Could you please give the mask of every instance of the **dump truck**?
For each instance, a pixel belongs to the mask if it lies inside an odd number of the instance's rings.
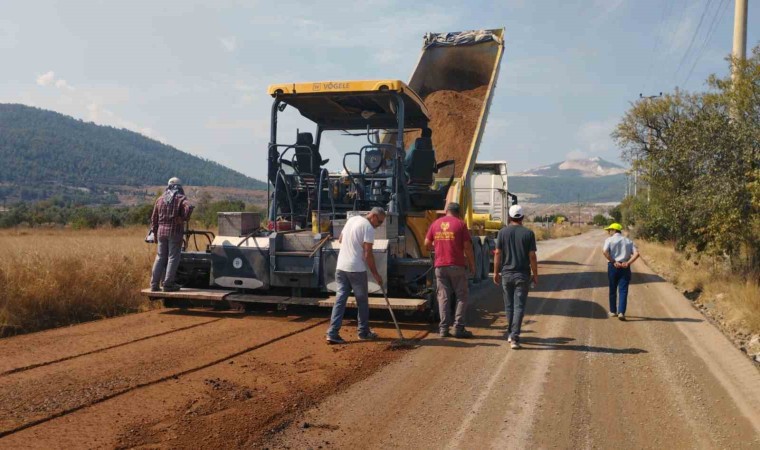
[[[346,220],[379,205],[387,210],[386,220],[376,231],[374,256],[385,286],[370,281],[370,294],[388,292],[391,308],[410,311],[433,311],[437,308],[431,254],[423,244],[428,226],[443,213],[446,203],[456,200],[463,208],[465,221],[473,231],[477,268],[472,280],[477,283],[488,276],[493,225],[504,218],[504,211],[496,218],[493,211],[478,212],[472,199],[480,194],[473,190],[473,175],[503,52],[503,29],[450,33],[430,33],[425,36],[422,54],[408,84],[393,79],[305,82],[269,85],[268,94],[272,97],[270,139],[267,151],[268,202],[266,220],[252,213],[220,213],[218,235],[205,231],[188,230],[177,279],[183,287],[179,292],[142,292],[152,299],[163,299],[167,306],[212,302],[263,303],[332,306],[336,289],[335,268],[340,246],[337,238]],[[327,136],[342,153],[338,171],[329,171],[321,150]],[[281,129],[282,118],[289,113],[307,124],[305,128]],[[506,193],[506,164],[487,176],[504,177],[500,189]],[[370,308],[385,308],[382,297],[370,297]],[[188,242],[206,239],[200,250],[188,251]]]

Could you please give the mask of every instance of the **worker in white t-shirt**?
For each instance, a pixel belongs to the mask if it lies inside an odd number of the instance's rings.
[[[349,294],[353,290],[356,300],[358,311],[358,337],[362,340],[374,340],[378,336],[369,329],[368,281],[367,268],[371,272],[378,284],[383,286],[383,280],[376,267],[373,252],[374,230],[383,224],[386,214],[383,208],[375,207],[365,216],[355,216],[347,221],[339,238],[341,245],[337,260],[335,278],[337,285],[335,303],[333,307],[330,326],[327,332],[326,341],[331,344],[342,344],[346,342],[339,334]]]

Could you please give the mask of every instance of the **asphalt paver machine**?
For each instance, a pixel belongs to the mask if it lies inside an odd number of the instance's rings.
[[[386,286],[380,286],[370,280],[370,294],[389,293],[392,309],[429,311],[434,308],[430,252],[423,245],[424,233],[431,222],[442,213],[447,201],[458,201],[465,207],[467,224],[473,225],[471,178],[503,50],[502,30],[482,30],[478,32],[427,34],[423,51],[409,85],[399,80],[371,80],[286,83],[269,86],[268,93],[272,98],[270,140],[266,156],[269,192],[266,218],[252,213],[220,213],[218,235],[209,235],[206,249],[183,252],[178,277],[184,288],[177,292],[143,292],[152,299],[163,299],[169,305],[221,301],[247,303],[298,304],[332,306],[336,289],[334,274],[340,244],[337,238],[347,219],[381,205],[387,212],[386,220],[377,230],[373,254]],[[418,91],[428,95],[440,90],[463,90],[485,86],[481,107],[476,112],[477,126],[461,150],[463,156],[442,161],[428,136],[413,137],[431,125],[431,116]],[[324,143],[328,132],[331,140],[346,139],[340,147],[339,171],[328,171]],[[310,124],[304,129],[280,129],[281,115],[293,109]],[[370,307],[386,308],[383,297],[370,297]],[[480,269],[474,277],[479,281],[488,270]],[[473,236],[474,244],[483,240]],[[480,258],[481,266],[489,259]]]

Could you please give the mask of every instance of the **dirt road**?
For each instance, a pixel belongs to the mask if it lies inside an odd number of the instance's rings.
[[[482,294],[472,321],[477,338],[470,341],[429,337],[405,357],[308,412],[271,442],[272,448],[465,448],[760,448],[760,373],[729,341],[702,318],[675,289],[640,263],[635,264],[627,323],[607,317],[606,266],[598,251],[605,234],[597,232],[578,237],[547,243],[539,247],[541,283],[530,295],[521,350],[510,350],[501,335],[505,325],[498,290],[493,288]]]
[[[504,324],[499,290],[491,286],[477,287],[472,318],[476,339],[466,341],[427,335],[430,325],[406,322],[404,334],[420,338],[419,347],[410,351],[388,350],[395,331],[382,320],[372,324],[384,340],[372,343],[356,342],[343,346],[326,346],[323,339],[329,310],[291,310],[287,313],[263,310],[249,314],[230,312],[161,310],[14,338],[0,340],[0,448],[78,448],[82,447],[215,448],[245,447],[294,448],[642,448],[760,448],[760,376],[757,369],[671,287],[641,264],[636,263],[627,323],[606,317],[606,275],[598,250],[603,234],[595,233],[540,244],[541,276],[539,288],[532,292],[525,322],[522,350],[512,351],[500,337]],[[343,336],[355,341],[355,323],[348,322]]]

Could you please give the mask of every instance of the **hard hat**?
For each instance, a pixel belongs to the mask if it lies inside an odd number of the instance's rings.
[[[169,179],[168,184],[169,185],[180,185],[182,184],[181,180],[177,177],[173,177]]]
[[[523,218],[524,214],[522,206],[518,205],[514,205],[509,208],[509,215],[511,218],[518,219]]]
[[[605,228],[605,230],[609,230],[622,231],[623,228],[621,224],[615,222],[615,223],[610,224],[609,226]]]

